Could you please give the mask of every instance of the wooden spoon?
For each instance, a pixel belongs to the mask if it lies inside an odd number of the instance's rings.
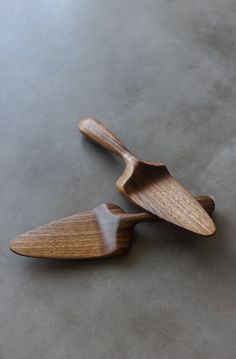
[[[98,207],[90,211],[80,213],[61,219],[40,227],[32,231],[27,232],[19,236],[10,243],[10,248],[14,253],[26,256],[42,258],[63,259],[82,259],[106,257],[121,254],[127,251],[130,247],[132,236],[132,230],[135,225],[140,222],[157,220],[159,218],[148,213],[127,214],[120,208],[113,204],[103,204]],[[207,210],[209,214],[213,213],[215,205],[212,198],[205,196],[195,197],[199,203]]]
[[[143,162],[134,157],[116,136],[106,128],[96,119],[89,118],[81,120],[79,128],[82,134],[92,141],[99,144],[118,155],[122,156],[125,162],[126,166],[125,170],[121,177],[117,180],[116,185],[117,189],[135,203],[144,209],[161,218],[174,224],[196,233],[207,236],[212,235],[215,231],[215,226],[212,220],[206,212],[201,206],[170,174],[166,166],[158,162]]]

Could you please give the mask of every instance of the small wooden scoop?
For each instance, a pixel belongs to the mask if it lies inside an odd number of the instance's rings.
[[[117,180],[116,185],[117,189],[135,203],[144,209],[153,214],[174,224],[201,235],[209,236],[215,233],[215,226],[212,220],[203,208],[199,204],[170,174],[166,166],[158,162],[143,162],[134,157],[116,136],[106,128],[98,121],[91,118],[81,120],[79,127],[82,134],[92,141],[99,144],[118,155],[122,156],[125,162],[126,166],[125,170],[121,177]]]
[[[156,220],[159,218],[148,213],[127,214],[120,208],[113,204],[103,204],[92,210],[74,215],[61,219],[40,227],[32,231],[27,232],[19,236],[10,243],[10,248],[14,253],[26,256],[42,258],[65,259],[82,259],[106,257],[121,254],[127,251],[130,247],[132,236],[132,228],[139,222]],[[207,210],[209,214],[213,213],[215,205],[212,198],[205,196],[200,196],[195,199]]]

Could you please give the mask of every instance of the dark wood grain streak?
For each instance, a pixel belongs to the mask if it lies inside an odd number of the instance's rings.
[[[92,210],[70,216],[66,218],[60,219],[31,231],[29,231],[19,236],[10,243],[10,248],[14,253],[26,256],[42,258],[63,259],[83,259],[98,258],[117,255],[125,252],[130,248],[132,237],[132,230],[135,224],[142,222],[158,220],[159,218],[148,213],[127,214],[119,207],[113,204],[104,204]],[[202,196],[195,199],[207,210],[209,214],[213,213],[215,205],[213,199],[206,196]]]
[[[124,159],[126,166],[125,171],[117,181],[116,184],[117,189],[129,199],[136,204],[147,211],[161,218],[174,224],[196,233],[207,236],[214,234],[215,230],[214,223],[207,213],[192,196],[189,192],[182,187],[170,174],[167,168],[159,162],[146,162],[138,160],[122,143],[119,139],[96,119],[88,118],[81,121],[79,125],[80,130],[83,135],[92,141],[98,143],[105,148],[120,156]]]

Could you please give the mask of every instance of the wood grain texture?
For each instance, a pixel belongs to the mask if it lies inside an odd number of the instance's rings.
[[[125,252],[130,248],[132,237],[132,230],[135,224],[145,221],[151,221],[158,220],[158,217],[154,216],[149,213],[126,214],[122,209],[114,204],[103,204],[92,210],[70,216],[66,218],[60,219],[31,231],[29,231],[19,236],[10,243],[10,248],[14,253],[26,256],[42,258],[63,259],[87,259],[98,258],[117,255]],[[209,214],[213,213],[215,205],[213,199],[206,196],[202,196],[195,199],[207,210]]]
[[[209,236],[215,233],[215,227],[214,223],[207,213],[192,196],[189,192],[180,185],[180,183],[173,178],[166,167],[159,162],[146,162],[138,160],[133,154],[132,155],[119,139],[96,119],[88,118],[81,121],[79,125],[79,129],[83,135],[92,141],[98,143],[105,148],[119,155],[124,159],[126,166],[125,171],[117,181],[116,184],[117,189],[129,199],[136,204],[147,211],[161,218],[174,224],[201,235]]]

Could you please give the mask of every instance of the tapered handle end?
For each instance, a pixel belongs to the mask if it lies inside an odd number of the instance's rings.
[[[118,138],[99,121],[97,119],[91,118],[85,118],[80,121],[79,126],[80,132],[87,138],[94,142],[99,144],[103,147],[109,150],[118,155],[123,156],[128,152],[127,148],[124,145]]]

